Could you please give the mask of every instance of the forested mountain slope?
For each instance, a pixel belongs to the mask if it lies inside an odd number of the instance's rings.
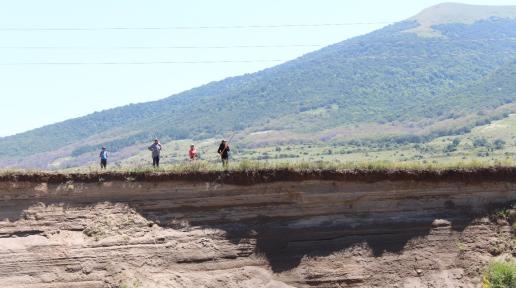
[[[516,9],[512,7],[493,7],[446,4],[430,8],[408,20],[388,26],[375,32],[338,43],[269,69],[212,83],[154,102],[126,106],[100,112],[8,137],[0,138],[0,156],[7,160],[16,155],[26,156],[52,152],[64,147],[73,146],[71,156],[75,157],[92,150],[103,144],[120,149],[157,137],[164,139],[203,139],[220,135],[229,131],[257,131],[271,129],[308,133],[355,123],[409,123],[431,118],[433,122],[480,112],[513,102],[516,98],[513,76],[516,56]],[[319,117],[321,110],[326,117]],[[453,21],[455,12],[458,20]]]

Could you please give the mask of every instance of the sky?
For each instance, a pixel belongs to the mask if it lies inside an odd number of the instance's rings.
[[[354,1],[332,0],[266,0],[254,1],[232,0],[193,0],[185,1],[163,0],[144,1],[120,0],[95,0],[81,1],[59,0],[0,0],[0,137],[11,135],[39,127],[119,106],[156,100],[214,81],[247,73],[251,73],[282,63],[331,44],[378,29],[390,23],[407,19],[425,8],[443,2],[428,0],[368,0]],[[462,3],[497,5],[516,5],[516,1],[489,0],[479,1],[469,0]]]

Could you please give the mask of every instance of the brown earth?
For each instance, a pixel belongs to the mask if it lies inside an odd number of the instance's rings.
[[[516,169],[499,169],[464,171],[278,171],[172,174],[25,174],[0,176],[0,287],[478,287],[486,264],[495,258],[514,260],[516,252],[511,226],[507,218],[491,216],[501,207],[508,207],[516,201]]]

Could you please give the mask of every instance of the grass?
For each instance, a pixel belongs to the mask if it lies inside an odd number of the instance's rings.
[[[142,282],[140,280],[136,279],[137,280],[127,281],[120,284],[119,288],[138,288],[142,286]]]
[[[461,253],[465,251],[466,250],[466,246],[462,241],[458,241],[457,243],[457,247]]]
[[[510,223],[511,222],[510,217],[510,215],[511,211],[516,209],[516,201],[512,203],[507,205],[507,206],[497,209],[490,215],[490,219],[493,221],[502,220],[504,220]],[[513,225],[511,226],[513,231],[516,232],[516,222],[511,224]]]
[[[403,144],[389,143],[369,143],[361,141],[354,143],[320,142],[300,144],[273,144],[262,146],[258,145],[243,138],[232,144],[232,162],[245,162],[236,166],[257,166],[246,161],[258,162],[260,166],[267,165],[282,165],[286,162],[294,162],[296,166],[319,165],[314,163],[328,163],[332,166],[346,167],[355,166],[364,167],[373,166],[420,167],[495,166],[512,166],[516,158],[516,114],[492,123],[477,127],[468,133],[461,135],[439,137],[428,142]],[[191,140],[179,140],[166,143],[162,158],[163,165],[184,165],[189,144],[196,142]],[[218,142],[214,139],[210,139],[195,143],[201,154],[202,160],[215,166],[219,165],[218,156],[215,152]],[[148,151],[142,151],[128,158],[118,161],[113,165],[121,167],[136,167],[142,163],[150,163],[150,157]],[[485,139],[486,145],[481,147],[473,144],[480,139]],[[494,143],[498,140],[506,143],[501,147],[495,147]],[[455,140],[457,143],[452,150],[446,150]]]
[[[287,161],[280,162],[276,161],[260,161],[252,160],[230,161],[229,167],[225,169],[221,164],[209,161],[199,160],[194,162],[185,162],[173,164],[165,164],[156,169],[150,166],[141,166],[113,167],[103,170],[96,167],[77,168],[53,171],[33,170],[24,170],[20,169],[12,170],[8,169],[0,170],[0,176],[5,175],[26,175],[57,172],[65,174],[70,173],[101,173],[105,172],[114,173],[157,173],[186,174],[196,172],[249,171],[272,170],[307,171],[328,170],[333,170],[337,171],[350,170],[384,171],[395,170],[420,171],[468,170],[488,168],[503,168],[514,167],[513,161],[499,161],[491,162],[474,160],[466,162],[429,163],[413,162],[374,161],[368,162],[341,162],[319,161],[310,162],[302,161],[291,162]]]
[[[488,268],[483,277],[482,288],[509,288],[516,287],[516,262],[514,261],[507,262],[495,261],[490,264]]]
[[[501,120],[475,128],[470,132],[463,135],[440,137],[426,143],[397,145],[375,146],[328,143],[278,145],[253,148],[247,148],[234,143],[232,147],[232,155],[228,171],[248,171],[280,169],[305,171],[310,170],[425,170],[469,169],[516,166],[516,113]],[[149,151],[141,151],[130,157],[116,161],[116,156],[109,162],[107,171],[124,173],[128,172],[141,173],[182,173],[220,171],[224,170],[216,153],[218,141],[212,138],[201,142],[195,143],[201,154],[201,160],[193,162],[186,160],[186,152],[192,140],[179,140],[166,143],[162,156],[162,168],[154,169],[150,166]],[[86,167],[52,170],[60,172],[95,173],[100,172],[97,161]],[[0,170],[0,174],[37,174],[43,172],[36,170]],[[490,147],[474,147],[474,140],[483,138],[489,143]],[[502,149],[494,149],[492,145],[496,139],[501,139],[506,143]],[[455,141],[458,143],[453,151],[445,152],[446,147]]]
[[[353,142],[336,140],[326,141],[315,139],[298,142],[277,144],[273,141],[262,143],[253,139],[253,133],[236,137],[231,145],[231,170],[253,169],[257,167],[294,166],[298,169],[325,167],[336,167],[342,169],[363,168],[380,169],[384,167],[391,168],[410,169],[474,168],[478,167],[511,166],[516,165],[516,120],[516,113],[500,120],[476,127],[466,134],[438,137],[427,142],[415,143],[398,143],[391,141],[382,142],[373,137],[377,131],[368,131],[374,141],[368,142],[360,138]],[[217,150],[220,140],[214,139],[190,140],[176,140],[165,142],[161,160],[164,169],[174,171],[214,171],[221,170]],[[107,165],[111,171],[148,170],[151,162],[150,152],[146,150],[147,145],[142,144],[125,154],[112,153]],[[68,157],[56,159],[49,165],[50,169],[57,171],[77,171],[76,165],[82,165],[80,171],[98,171],[98,150],[79,161]],[[192,143],[196,145],[202,161],[194,164],[189,163],[187,153],[189,147]],[[484,145],[474,145],[480,140],[484,140]],[[497,146],[496,141],[505,144]]]

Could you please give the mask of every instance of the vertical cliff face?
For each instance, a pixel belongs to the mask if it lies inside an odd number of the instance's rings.
[[[256,174],[158,175],[145,177],[98,175],[85,177],[54,175],[4,177],[0,182],[0,279],[5,287],[477,287],[486,264],[495,257],[514,259],[514,243],[510,225],[504,218],[488,217],[498,207],[506,207],[516,201],[516,173],[512,171],[491,171],[482,177],[482,173],[472,172],[420,175],[360,174],[330,173],[271,175],[266,173]]]

